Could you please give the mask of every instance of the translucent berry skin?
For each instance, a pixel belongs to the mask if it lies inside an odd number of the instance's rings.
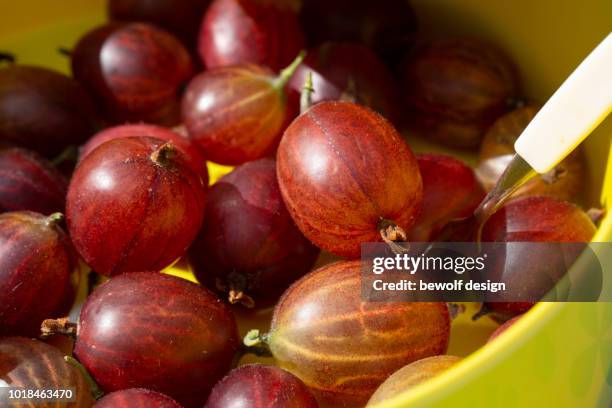
[[[201,58],[207,69],[246,63],[251,63],[266,66],[274,71],[278,71],[290,63],[304,46],[303,35],[294,11],[286,4],[281,2],[253,0],[213,0],[203,19],[199,34],[198,51]]]
[[[52,213],[64,211],[68,183],[64,176],[47,160],[33,151],[19,148],[12,148],[4,149],[0,148],[0,212],[9,211],[19,211],[23,210],[37,212],[47,215]]]
[[[108,14],[112,21],[137,21],[150,23],[158,26],[174,34],[178,38],[187,46],[191,48],[195,48],[199,26],[203,15],[211,0],[110,0],[108,3]]]
[[[299,116],[285,131],[277,152],[277,175],[283,198],[291,216],[305,236],[320,248],[341,256],[354,258],[359,257],[361,242],[381,242],[379,227],[381,219],[389,220],[407,231],[413,224],[421,205],[422,193],[422,184],[416,160],[410,149],[390,123],[378,114],[365,107],[350,102],[320,102]]]
[[[261,408],[318,408],[317,402],[303,382],[289,372],[277,367],[254,364],[239,367],[233,370],[215,386],[204,408],[227,408],[238,407]]]
[[[447,38],[432,41],[424,44],[408,55],[400,70],[401,88],[405,101],[408,117],[405,124],[427,138],[452,146],[468,148],[478,146],[488,127],[501,115],[510,109],[512,101],[518,94],[518,83],[514,67],[503,53],[489,45],[477,41],[459,38]]]
[[[408,240],[415,242],[428,242],[433,240],[438,232],[451,220],[466,217],[472,214],[484,197],[484,191],[471,168],[461,161],[450,156],[439,154],[418,154],[417,159],[423,183],[423,199],[421,205],[421,210],[414,225],[408,233]]]
[[[304,61],[298,68],[288,84],[288,101],[293,111],[299,111],[299,105],[300,95],[308,74],[312,73],[313,90],[312,102],[317,103],[323,101],[338,100],[342,99],[356,102],[366,106],[381,114],[394,123],[398,123],[400,114],[400,104],[395,81],[392,75],[380,59],[366,46],[356,43],[341,43],[327,42],[309,51]]]
[[[0,215],[0,336],[11,335],[38,336],[43,319],[54,317],[67,305],[71,305],[75,295],[75,286],[78,282],[78,259],[68,237],[57,224],[57,220],[32,212],[7,212]]]
[[[163,394],[143,388],[133,388],[117,391],[116,391],[106,395],[95,403],[94,408],[183,408],[178,403],[171,398]]]
[[[461,358],[450,355],[439,355],[422,359],[411,363],[397,371],[384,381],[372,396],[368,402],[367,407],[373,407],[406,392],[412,388],[442,373],[461,361]]]
[[[72,53],[72,71],[74,76],[102,104],[110,118],[118,122],[160,119],[164,110],[171,109],[171,105],[176,102],[180,88],[192,75],[193,67],[189,53],[181,43],[171,34],[154,26],[143,23],[110,23],[94,29],[81,38]]]
[[[63,403],[61,407],[72,408],[90,408],[94,402],[89,388],[85,379],[78,369],[65,362],[63,353],[51,346],[37,340],[18,337],[2,337],[0,341],[0,381],[8,386],[29,389],[47,389],[58,390],[72,388],[75,396],[75,402]],[[0,406],[7,407],[13,406],[14,400],[8,400],[9,394],[3,392],[0,401]],[[58,406],[57,401],[47,402],[43,401],[35,404],[36,408],[54,408]]]
[[[183,255],[195,237],[202,223],[205,201],[205,190],[200,177],[193,172],[184,156],[171,144],[158,139],[143,137],[119,138],[105,143],[88,155],[77,167],[70,184],[67,199],[67,222],[70,235],[77,250],[88,264],[97,272],[106,275],[143,270],[161,270]]]
[[[269,155],[275,151],[283,131],[293,115],[288,112],[283,89],[279,89],[275,84],[276,77],[269,69],[256,65],[246,64],[208,70],[195,77],[188,86],[182,101],[182,115],[189,137],[205,156],[213,162],[228,165],[237,165]]]
[[[80,145],[95,132],[99,124],[96,118],[93,102],[78,82],[60,73],[44,68],[22,65],[15,65],[0,69],[0,142],[5,141],[36,151],[48,158],[52,158],[71,145]]]
[[[134,272],[114,277],[96,289],[87,299],[80,314],[78,334],[74,350],[75,355],[106,393],[129,388],[145,388],[165,394],[175,399],[186,407],[202,407],[212,387],[229,369],[239,344],[236,322],[228,306],[207,289],[183,279],[155,272]]]
[[[304,237],[292,220],[283,202],[276,178],[276,168],[274,159],[262,159],[241,165],[215,183],[207,193],[206,215],[202,230],[189,251],[189,258],[199,281],[213,287],[218,278],[228,287],[232,282],[243,286],[243,291],[259,304],[276,300],[291,283],[309,271],[318,256],[319,250]]]
[[[96,134],[83,145],[79,151],[79,162],[96,148],[105,142],[119,138],[134,137],[151,137],[163,140],[168,142],[172,142],[179,151],[184,154],[190,166],[194,173],[201,175],[204,185],[208,185],[208,173],[205,160],[196,147],[184,136],[174,131],[164,127],[148,124],[126,124],[108,128]]]
[[[590,242],[596,231],[596,227],[586,213],[573,204],[548,197],[528,196],[512,200],[489,218],[483,227],[482,242],[566,242],[585,243]],[[542,292],[538,289],[541,282],[550,286],[550,279],[559,280],[566,271],[566,265],[571,265],[571,253],[552,254],[550,250],[543,254],[538,252],[537,248],[526,253],[530,249],[522,245],[523,251],[517,249],[508,253],[503,266],[496,269],[497,277],[500,282],[522,282],[521,286],[515,289],[531,294]],[[487,309],[507,316],[511,316],[525,312],[533,306],[534,302],[486,302]],[[528,258],[530,262],[524,263]]]
[[[364,405],[379,385],[391,374],[408,363],[426,357],[445,353],[448,345],[450,329],[450,318],[446,303],[408,302],[363,302],[361,296],[361,261],[345,261],[325,266],[304,276],[287,290],[275,308],[268,338],[269,347],[279,366],[300,378],[310,389],[322,406],[360,407]]]

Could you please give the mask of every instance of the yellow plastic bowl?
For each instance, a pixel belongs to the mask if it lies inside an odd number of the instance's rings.
[[[473,324],[466,314],[454,321],[449,353],[468,356],[459,364],[442,375],[383,404],[381,408],[404,407],[601,407],[612,407],[612,303],[540,303],[501,337],[485,347],[481,347],[495,326],[488,318]],[[423,32],[437,36],[446,34],[476,36],[496,43],[508,52],[519,65],[527,97],[543,103],[572,70],[612,28],[612,0],[594,0],[579,2],[552,0],[503,2],[482,0],[412,0],[421,19]],[[0,50],[15,53],[21,63],[39,64],[68,72],[68,60],[57,52],[57,47],[71,47],[82,33],[105,20],[104,0],[23,0],[4,1],[0,8]],[[608,162],[612,129],[612,118],[608,118],[585,143],[589,174],[585,184],[589,194],[586,206],[612,206],[612,161]],[[612,293],[612,253],[604,253],[600,259],[604,268],[604,290]],[[265,330],[269,314],[265,312],[259,315],[241,316],[242,329],[257,326]],[[612,217],[606,217],[593,241],[612,241]],[[426,142],[410,139],[415,150],[431,150]],[[229,169],[212,165],[210,169],[213,180]]]

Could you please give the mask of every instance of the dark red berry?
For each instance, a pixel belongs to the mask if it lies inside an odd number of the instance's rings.
[[[94,105],[85,91],[78,82],[62,74],[45,68],[30,66],[15,65],[0,69],[0,141],[5,141],[37,151],[48,158],[52,158],[71,145],[80,145],[96,131],[98,125],[94,113]]]
[[[204,17],[200,30],[198,44],[199,54],[207,68],[212,68],[247,63],[252,63],[266,66],[275,71],[287,66],[296,56],[303,47],[303,35],[294,11],[287,3],[265,0],[213,0]]]
[[[191,48],[195,48],[199,27],[204,13],[211,0],[109,0],[108,5],[108,14],[111,19],[117,21],[145,22],[154,24],[174,34],[187,46]]]
[[[254,364],[242,366],[233,370],[215,386],[204,408],[234,408],[238,407],[261,408],[318,408],[318,404],[302,381],[288,372],[277,367]]]
[[[512,200],[489,218],[483,227],[482,242],[507,242],[506,256],[500,259],[501,264],[491,269],[491,278],[501,282],[507,282],[512,291],[506,290],[504,295],[537,299],[545,295],[554,283],[561,279],[578,255],[572,248],[565,249],[548,246],[513,245],[514,242],[588,243],[596,232],[596,227],[586,213],[573,204],[549,197],[537,196],[529,196]],[[492,300],[484,304],[486,309],[508,317],[525,312],[531,308],[533,301],[515,302],[496,302]],[[580,245],[575,249],[582,249]]]
[[[192,171],[186,159],[171,142],[145,137],[131,137],[111,140],[93,151],[78,165],[70,184],[67,199],[67,217],[68,229],[76,248],[83,258],[95,271],[106,275],[143,270],[161,270],[183,255],[195,237],[202,223],[205,199],[205,188],[200,177]]]
[[[24,210],[37,212],[47,215],[56,212],[64,212],[65,200],[67,190],[67,179],[48,161],[34,152],[19,148],[9,148],[0,150],[0,211],[17,211]]]
[[[240,166],[216,182],[208,192],[204,225],[201,232],[189,251],[189,257],[199,282],[205,282],[211,287],[221,286],[229,295],[230,302],[250,303],[251,298],[258,302],[274,300],[295,280],[309,271],[316,259],[319,251],[301,233],[292,220],[283,202],[276,178],[276,168],[274,159],[260,159]]]
[[[93,404],[93,399],[83,374],[76,368],[64,361],[64,356],[60,351],[53,347],[37,340],[18,337],[5,337],[0,339],[0,385],[5,386],[36,390],[64,390],[71,389],[74,394],[74,402],[60,404],[68,408],[90,408]],[[33,402],[28,404],[37,408],[55,408],[61,405],[56,401],[42,401],[35,404]],[[1,392],[0,397],[0,407],[15,407],[14,400],[10,401],[8,392]]]
[[[422,196],[422,184],[416,160],[411,150],[391,124],[378,114],[357,104],[346,102],[323,102],[313,106],[293,121],[283,135],[277,154],[277,175],[283,197],[290,214],[304,235],[319,247],[341,256],[356,258],[360,256],[360,243],[367,242],[406,240],[405,233],[413,224],[420,208]]]
[[[143,388],[133,388],[117,391],[116,391],[106,395],[95,403],[94,408],[182,408],[179,404],[171,398],[163,394]]]
[[[420,212],[414,225],[408,233],[408,241],[419,242],[427,242],[433,240],[438,232],[451,220],[466,217],[472,214],[484,197],[484,191],[471,168],[459,160],[447,155],[437,154],[421,154],[416,156],[423,183],[423,199]]]
[[[201,175],[204,185],[208,185],[208,173],[205,160],[198,150],[188,138],[175,131],[160,126],[147,124],[126,124],[108,128],[96,134],[84,145],[80,148],[79,157],[80,161],[100,145],[108,141],[119,138],[134,137],[151,137],[163,140],[168,142],[172,142],[179,151],[184,154],[190,166],[194,173]]]
[[[173,126],[176,117],[172,117],[172,113],[178,113],[177,99],[181,86],[192,76],[193,68],[189,53],[181,43],[172,35],[154,26],[142,23],[112,23],[94,29],[81,38],[72,53],[72,69],[74,77],[96,97],[112,119],[119,122],[141,120]]]
[[[230,309],[210,291],[184,279],[155,272],[136,272],[117,276],[97,288],[86,301],[80,314],[77,337],[74,350],[75,355],[105,392],[110,392],[130,388],[146,388],[168,395],[187,407],[202,407],[215,383],[228,371],[239,345],[236,323]]]
[[[41,322],[47,318],[54,317],[66,304],[70,305],[74,299],[75,286],[78,281],[78,258],[67,236],[57,224],[61,219],[61,213],[47,217],[33,212],[9,212],[0,214],[0,335],[17,335],[36,336],[39,332]]]

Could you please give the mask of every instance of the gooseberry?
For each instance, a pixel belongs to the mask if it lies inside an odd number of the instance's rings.
[[[195,237],[202,223],[205,200],[205,188],[200,177],[192,171],[186,159],[171,142],[145,137],[129,137],[112,140],[101,145],[87,156],[78,166],[69,185],[66,208],[68,229],[77,250],[88,264],[97,272],[106,275],[143,270],[161,270],[183,255]]]
[[[219,287],[229,294],[229,301],[233,303],[240,302],[251,307],[254,300],[267,302],[275,300],[294,281],[309,271],[316,259],[319,251],[301,233],[292,220],[283,202],[276,178],[276,168],[274,159],[261,159],[256,161],[243,164],[216,182],[207,193],[206,214],[202,230],[189,251],[189,259],[200,282],[206,283],[211,287]]]
[[[16,335],[33,336],[38,333],[41,322],[59,312],[67,304],[72,304],[78,280],[78,257],[67,236],[58,224],[62,218],[61,213],[48,216],[26,211],[22,212],[9,212],[0,214],[0,335]]]
[[[37,212],[47,215],[56,212],[64,212],[67,187],[67,180],[50,162],[35,152],[19,148],[0,149],[0,211],[19,211],[23,210]]]
[[[391,241],[402,241],[406,239],[406,232],[413,224],[420,208],[422,197],[422,184],[417,162],[411,150],[391,124],[381,116],[367,108],[350,102],[322,102],[313,106],[298,117],[285,131],[277,153],[277,173],[279,184],[286,206],[297,225],[307,238],[321,248],[341,256],[356,258],[360,255],[360,244],[364,242]]]
[[[205,14],[200,28],[198,44],[198,52],[207,69],[246,63],[251,63],[265,66],[273,71],[277,71],[288,65],[304,46],[303,34],[294,10],[287,3],[273,0],[213,0]]]
[[[408,117],[406,125],[425,137],[451,146],[466,147],[476,147],[493,121],[510,109],[517,96],[518,88],[514,67],[505,55],[492,46],[473,40],[454,38],[448,38],[431,41],[420,46],[405,59],[400,70],[402,93],[405,97]]]
[[[242,366],[233,370],[215,386],[204,408],[234,408],[238,407],[261,408],[318,408],[318,404],[302,381],[288,372],[278,367],[254,364]]]
[[[306,275],[291,286],[283,295],[275,308],[269,333],[260,336],[256,330],[248,333],[244,343],[252,347],[267,347],[279,366],[294,374],[306,384],[322,406],[358,407],[364,405],[379,385],[391,374],[408,363],[426,357],[445,353],[449,342],[450,318],[446,303],[410,302],[367,302],[362,299],[361,261],[344,261],[325,266]]]

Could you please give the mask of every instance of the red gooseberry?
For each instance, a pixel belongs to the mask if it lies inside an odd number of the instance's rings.
[[[285,131],[277,153],[277,174],[280,188],[289,212],[300,229],[308,239],[321,248],[337,255],[354,258],[360,256],[360,244],[364,242],[399,241],[407,239],[405,233],[413,224],[420,208],[422,197],[422,183],[417,162],[411,150],[391,124],[381,116],[367,108],[350,102],[323,102],[313,106],[298,117]]]
[[[195,237],[202,223],[205,201],[205,188],[200,177],[192,171],[186,158],[169,142],[147,137],[129,137],[112,140],[101,145],[87,156],[77,167],[69,187],[66,207],[68,230],[77,250],[88,264],[97,272],[106,275],[150,269],[161,270],[183,255]]]

